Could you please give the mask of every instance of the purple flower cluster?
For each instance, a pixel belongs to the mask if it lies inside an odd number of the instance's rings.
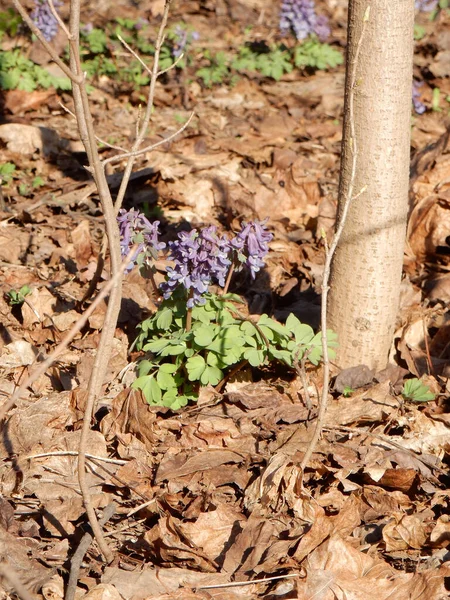
[[[230,242],[230,246],[236,252],[238,262],[248,267],[254,279],[256,274],[265,264],[264,259],[269,250],[268,243],[273,239],[273,234],[267,231],[265,227],[267,220],[263,222],[252,221],[247,224],[243,223],[240,232]]]
[[[424,83],[413,79],[412,94],[412,100],[414,109],[417,114],[422,114],[426,111],[426,107],[424,103],[420,100],[421,94],[420,89]]]
[[[167,267],[167,281],[160,285],[165,299],[169,297],[180,284],[188,291],[187,307],[190,308],[195,305],[200,305],[206,302],[203,296],[214,281],[218,282],[220,286],[224,286],[227,273],[231,263],[228,257],[230,249],[228,237],[218,235],[216,226],[211,226],[199,231],[193,229],[190,233],[182,232],[178,234],[178,239],[169,243],[170,252],[169,258],[174,261],[174,267]]]
[[[190,32],[183,28],[179,25],[177,25],[174,30],[172,36],[173,43],[172,54],[174,58],[178,58],[185,50],[187,45],[194,40],[198,40],[200,36],[198,32],[194,31]]]
[[[266,222],[251,221],[242,224],[240,232],[231,239],[218,233],[215,226],[206,227],[199,231],[194,229],[190,232],[180,232],[176,240],[169,243],[169,258],[174,264],[166,268],[166,280],[160,287],[166,300],[180,286],[184,287],[188,294],[187,304],[188,308],[205,303],[204,295],[214,281],[223,288],[232,264],[239,270],[244,266],[248,267],[253,278],[258,271],[265,265],[264,259],[269,250],[268,244],[274,236],[266,230]],[[129,211],[121,209],[118,217],[122,255],[126,256],[134,244],[139,244],[129,270],[137,259],[140,265],[147,259],[156,259],[159,251],[167,246],[158,241],[158,220],[152,223],[141,213],[133,208]]]
[[[330,34],[330,29],[328,25],[328,20],[324,15],[316,16],[314,0],[282,0],[281,4],[280,21],[279,27],[282,35],[286,35],[289,31],[293,30],[297,40],[302,40],[311,34],[315,34],[322,41],[326,39]]]
[[[157,258],[158,251],[165,248],[166,244],[158,240],[159,233],[158,229],[159,221],[150,222],[144,215],[137,210],[131,209],[128,211],[121,209],[117,218],[119,226],[121,241],[121,251],[123,257],[127,255],[133,245],[139,244],[134,256],[127,270],[131,270],[135,262],[141,254],[144,260],[147,257]]]
[[[415,9],[420,11],[429,12],[433,11],[434,10],[438,7],[438,0],[415,0]]]
[[[45,39],[49,42],[54,38],[58,30],[58,23],[51,10],[47,0],[35,0],[35,8],[30,15],[32,20],[42,33]],[[61,6],[61,2],[54,0],[53,4],[55,7]]]

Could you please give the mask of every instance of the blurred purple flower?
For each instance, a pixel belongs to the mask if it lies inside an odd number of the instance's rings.
[[[315,34],[322,41],[326,39],[330,34],[330,29],[328,25],[328,20],[324,15],[318,16],[316,14],[314,0],[282,0],[281,5],[280,20],[279,27],[282,35],[287,35],[292,29],[298,41],[302,40],[311,34]]]
[[[413,79],[412,90],[412,100],[414,109],[417,114],[422,114],[426,111],[426,107],[424,103],[420,100],[421,94],[420,89],[424,83]]]
[[[47,0],[34,0],[35,4],[35,8],[30,15],[32,20],[42,33],[45,39],[49,42],[54,38],[58,30],[58,23],[51,11]],[[55,9],[63,4],[58,0],[54,0],[53,5],[54,3]]]
[[[121,209],[117,218],[121,240],[121,252],[123,257],[127,256],[132,246],[136,244],[139,244],[135,254],[127,270],[131,270],[135,262],[141,254],[145,258],[157,258],[158,251],[165,248],[166,244],[158,241],[159,231],[159,221],[150,222],[145,216],[137,210],[132,208],[128,211]]]
[[[273,239],[273,234],[266,230],[266,226],[267,218],[264,222],[252,221],[248,223],[243,223],[241,227],[241,231],[231,240],[230,245],[236,251],[238,260],[241,264],[245,264],[250,270],[252,277],[255,278],[255,274],[265,265],[264,259],[269,250],[268,243]]]
[[[438,7],[438,0],[415,0],[415,9],[420,11],[429,12],[433,11],[434,10]]]
[[[178,58],[186,49],[186,46],[194,40],[198,40],[200,36],[198,32],[194,31],[190,32],[179,25],[176,25],[172,36],[173,43],[172,54],[174,58]]]
[[[169,298],[178,286],[182,285],[188,292],[187,308],[203,304],[207,301],[202,297],[208,290],[213,281],[217,281],[222,288],[225,284],[225,279],[231,262],[228,256],[230,251],[229,240],[224,236],[218,235],[216,226],[211,226],[199,231],[193,229],[190,233],[182,232],[178,234],[178,239],[169,243],[170,253],[168,258],[174,261],[174,267],[166,267],[167,281],[160,285],[165,299]]]

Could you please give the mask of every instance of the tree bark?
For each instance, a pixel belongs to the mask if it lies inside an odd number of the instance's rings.
[[[394,331],[398,309],[408,208],[414,11],[414,0],[350,0],[348,27],[347,67],[340,182],[338,205],[338,224],[350,191],[351,199],[345,226],[332,263],[328,307],[329,326],[339,334],[337,361],[342,368],[363,364],[376,369],[385,368]],[[364,26],[364,35],[356,65],[356,83],[353,96],[353,128],[355,140],[351,140],[350,76]],[[352,152],[356,141],[356,155]],[[356,157],[356,170],[352,167]]]

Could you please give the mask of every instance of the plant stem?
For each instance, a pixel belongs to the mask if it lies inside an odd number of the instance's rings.
[[[228,272],[227,277],[224,288],[223,287],[222,295],[223,295],[227,294],[231,280],[233,274],[235,269],[235,263],[232,263]]]
[[[187,310],[186,321],[186,325],[185,330],[186,332],[190,332],[191,331],[192,323],[192,308],[188,308]]]

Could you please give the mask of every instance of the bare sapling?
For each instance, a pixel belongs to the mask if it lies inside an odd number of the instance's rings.
[[[164,10],[157,36],[153,65],[150,69],[126,43],[122,42],[131,55],[138,59],[150,75],[146,108],[142,118],[138,114],[135,139],[130,149],[113,146],[96,136],[88,95],[86,77],[82,70],[80,48],[80,0],[71,0],[68,27],[63,21],[55,8],[53,0],[48,0],[50,10],[67,37],[69,48],[69,64],[62,60],[19,0],[12,0],[14,6],[53,60],[71,81],[74,104],[74,111],[79,133],[87,154],[89,164],[86,168],[92,176],[96,185],[104,218],[106,235],[99,261],[103,261],[108,249],[110,258],[110,281],[87,311],[91,313],[94,306],[109,292],[108,306],[92,371],[89,382],[78,455],[78,478],[86,513],[96,541],[106,561],[111,563],[113,554],[106,541],[92,504],[86,477],[86,448],[96,401],[102,390],[110,356],[122,298],[122,276],[130,259],[129,255],[126,264],[122,264],[119,229],[116,218],[122,203],[136,158],[141,155],[172,139],[187,127],[192,117],[174,134],[160,142],[147,147],[142,147],[153,112],[156,83],[163,71],[159,71],[159,58],[166,28],[171,0],[165,0]],[[106,178],[106,165],[113,163],[122,163],[126,162],[119,192],[114,203]],[[66,347],[88,317],[83,314],[61,345]],[[98,141],[119,153],[102,161],[98,150]],[[9,407],[20,399],[20,395],[24,390],[22,385],[9,403]],[[57,347],[51,356],[56,358],[60,351]],[[42,371],[46,360],[37,371]]]

